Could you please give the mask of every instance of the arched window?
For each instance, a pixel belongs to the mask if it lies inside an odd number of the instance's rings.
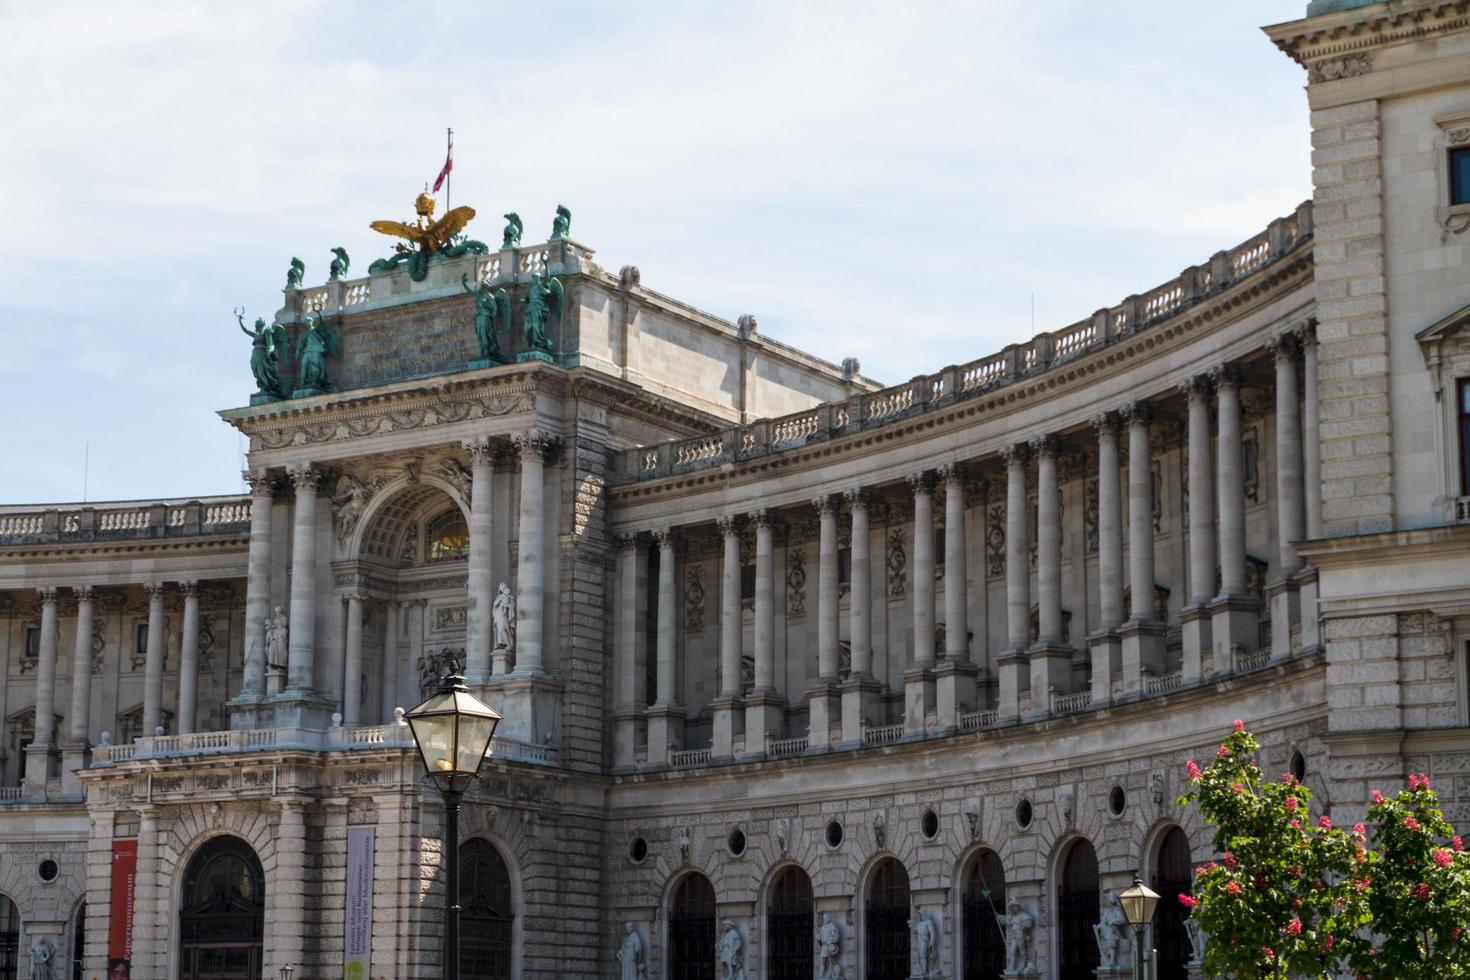
[[[16,980],[18,973],[19,947],[19,936],[21,929],[21,922],[17,907],[6,895],[0,893],[0,980]]]
[[[85,947],[86,902],[79,905],[75,914],[72,933],[71,970],[69,974],[73,980],[83,980],[83,960]]]
[[[999,856],[993,851],[985,850],[971,864],[965,883],[963,902],[963,980],[999,980],[1005,968],[1005,944],[996,915],[1005,914],[1006,888],[1003,868]]]
[[[1158,980],[1184,980],[1188,975],[1188,966],[1192,953],[1184,925],[1187,911],[1177,900],[1177,895],[1192,892],[1191,857],[1188,842],[1183,830],[1175,826],[1166,833],[1160,843],[1156,858],[1152,886],[1162,897],[1156,908],[1153,923],[1153,943],[1156,950]]]
[[[789,866],[781,871],[772,884],[767,915],[769,944],[767,977],[771,980],[810,980],[814,971],[814,925],[813,894],[810,878],[801,867]]]
[[[1098,871],[1094,848],[1088,840],[1077,840],[1069,849],[1064,860],[1058,885],[1057,907],[1060,961],[1059,980],[1092,980],[1100,958],[1093,926],[1100,920]]]
[[[510,980],[513,974],[513,945],[514,905],[509,871],[503,858],[495,846],[482,839],[471,839],[462,846],[460,862],[461,933],[460,954],[460,976],[466,980]]]
[[[455,507],[430,520],[426,528],[427,560],[431,562],[454,560],[467,557],[469,549],[469,537],[467,523],[459,508]]]
[[[701,874],[694,873],[685,877],[676,887],[669,916],[669,980],[715,980],[715,895],[709,880]]]
[[[180,918],[180,980],[231,980],[238,977],[260,977],[264,926],[264,878],[261,863],[252,848],[242,839],[225,836],[210,840],[193,856],[186,867]]]
[[[875,869],[869,881],[864,920],[865,974],[867,980],[904,980],[910,976],[909,930],[910,904],[909,878],[903,865],[893,858],[886,858]]]

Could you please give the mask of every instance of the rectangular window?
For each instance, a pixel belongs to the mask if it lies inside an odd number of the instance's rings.
[[[752,564],[741,567],[741,595],[742,601],[753,601],[755,597],[756,585],[756,567]]]
[[[146,655],[148,642],[148,623],[141,623],[136,625],[136,653],[140,655]]]
[[[1450,194],[1450,205],[1470,204],[1470,147],[1460,147],[1449,150]]]
[[[39,657],[39,650],[41,631],[39,627],[31,627],[26,630],[25,645],[25,656],[30,659],[34,659]]]
[[[934,561],[936,569],[943,568],[946,560],[946,537],[944,528],[940,527],[934,529],[934,542],[933,547]]]
[[[1462,378],[1457,381],[1457,421],[1460,473],[1460,495],[1470,497],[1470,378]]]

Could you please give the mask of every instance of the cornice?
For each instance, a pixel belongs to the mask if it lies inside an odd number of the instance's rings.
[[[194,538],[120,540],[103,542],[41,543],[0,547],[0,559],[76,561],[83,558],[133,558],[143,554],[167,557],[171,553],[194,555],[205,553],[224,553],[245,552],[248,548],[250,534],[246,532],[226,535],[201,536]]]
[[[1329,57],[1405,42],[1423,40],[1470,27],[1470,0],[1400,0],[1288,22],[1263,28],[1279,48],[1304,68]]]

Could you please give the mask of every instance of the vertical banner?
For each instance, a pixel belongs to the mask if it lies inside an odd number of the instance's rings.
[[[116,975],[126,977],[130,974],[133,934],[136,873],[138,842],[135,838],[113,841],[111,892],[109,910],[108,975],[113,977],[115,970],[122,969]]]
[[[372,912],[373,892],[375,828],[368,826],[348,827],[344,961],[344,980],[368,980],[370,973],[373,920]]]

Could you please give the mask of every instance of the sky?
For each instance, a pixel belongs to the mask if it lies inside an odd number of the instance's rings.
[[[245,403],[254,386],[233,308],[269,317],[278,307],[290,257],[305,259],[307,285],[325,281],[332,246],[347,247],[357,276],[392,246],[367,223],[410,214],[412,198],[442,165],[446,126],[455,128],[454,201],[481,211],[470,233],[494,242],[507,210],[524,216],[528,241],[543,240],[558,202],[573,210],[572,234],[609,270],[637,264],[644,286],[731,320],[752,312],[762,333],[835,363],[855,355],[867,375],[887,385],[986,355],[1041,330],[1062,328],[1246,239],[1311,195],[1304,74],[1258,28],[1303,16],[1304,0],[967,2],[400,3],[305,0],[219,4],[121,0],[59,4],[0,0],[0,77],[9,98],[0,131],[0,212],[12,230],[0,253],[0,504],[196,496],[240,491],[241,440],[215,413]]]

